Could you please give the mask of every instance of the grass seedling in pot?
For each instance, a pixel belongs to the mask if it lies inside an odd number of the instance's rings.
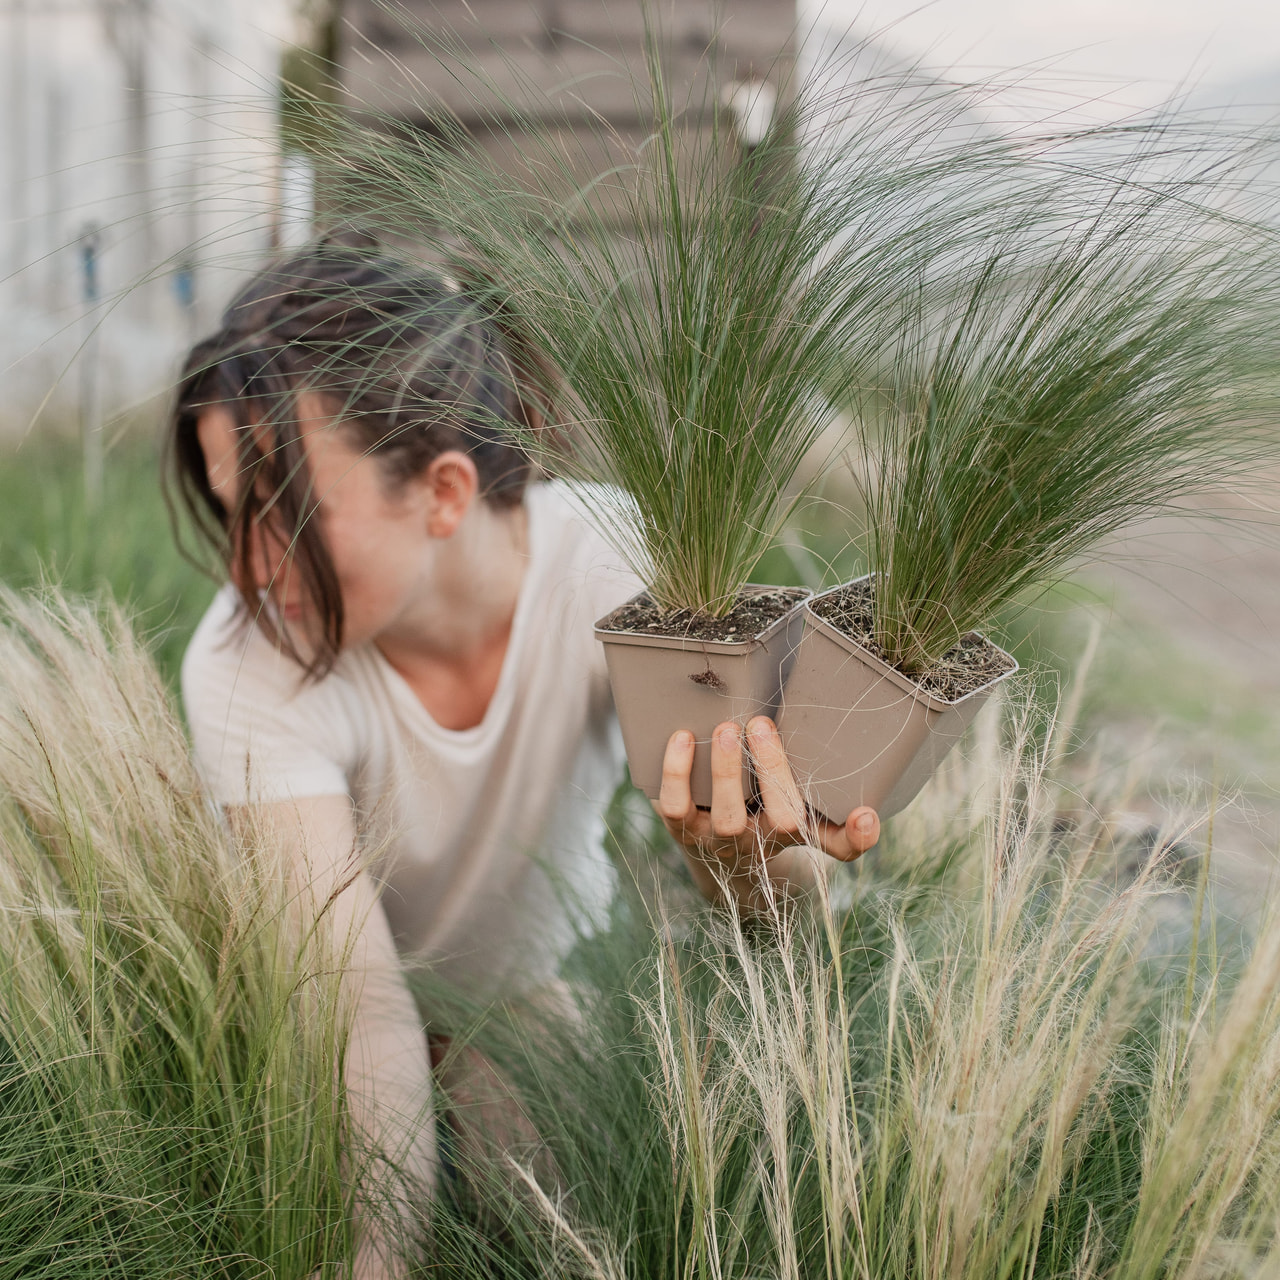
[[[1083,174],[1074,213],[1048,236],[1013,225],[957,276],[948,302],[909,305],[884,383],[848,391],[867,465],[859,473],[870,575],[813,599],[781,719],[784,740],[817,808],[829,814],[865,802],[890,815],[912,798],[995,684],[1016,669],[1010,657],[976,633],[1009,605],[1065,575],[1115,531],[1135,520],[1160,513],[1189,493],[1232,479],[1274,446],[1280,411],[1274,378],[1278,336],[1275,238],[1225,216],[1210,203],[1218,178],[1206,151],[1204,174],[1159,172],[1140,154],[1121,172]],[[1134,144],[1159,138],[1155,127]]]
[[[818,392],[838,370],[877,368],[902,296],[990,220],[990,200],[964,208],[950,180],[959,172],[994,174],[1009,164],[1013,148],[1003,142],[946,149],[934,144],[956,102],[901,105],[898,82],[849,88],[848,98],[881,102],[866,130],[817,164],[807,163],[801,141],[807,116],[832,114],[831,98],[810,104],[803,90],[764,137],[746,149],[719,115],[704,129],[688,127],[706,103],[674,103],[654,35],[649,42],[648,79],[634,90],[650,131],[637,148],[615,138],[594,139],[618,164],[585,184],[568,129],[526,129],[520,143],[534,152],[516,176],[499,172],[481,145],[444,119],[437,137],[402,140],[372,131],[339,138],[349,202],[453,260],[476,303],[504,317],[525,382],[533,381],[543,410],[554,406],[556,431],[530,424],[522,439],[553,473],[579,480],[578,499],[633,568],[645,591],[600,623],[634,782],[656,798],[666,740],[677,727],[695,732],[694,799],[710,802],[709,737],[715,724],[775,711],[806,591],[749,585],[753,569],[803,495],[795,474],[835,419],[836,407]]]

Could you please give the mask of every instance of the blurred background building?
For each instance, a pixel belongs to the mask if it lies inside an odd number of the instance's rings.
[[[344,98],[349,105],[413,129],[432,130],[441,115],[449,115],[485,144],[499,162],[513,167],[521,161],[523,129],[550,127],[573,134],[563,140],[565,152],[605,166],[604,138],[626,145],[641,142],[650,125],[645,103],[647,26],[658,41],[672,101],[683,111],[686,128],[709,128],[714,113],[726,111],[746,141],[767,125],[776,91],[790,79],[796,19],[794,0],[610,0],[400,0],[392,9],[382,0],[345,0],[337,52]]]
[[[67,425],[87,417],[98,423],[162,389],[182,348],[211,321],[237,274],[290,231],[283,193],[277,122],[278,72],[282,47],[294,34],[290,0],[5,0],[0,13],[0,58],[4,67],[0,104],[0,213],[5,231],[0,250],[0,355],[5,392],[0,401],[0,430],[21,431],[33,423]]]
[[[482,140],[502,165],[520,164],[528,112],[566,134],[566,147],[588,171],[607,162],[601,136],[632,144],[645,134],[645,109],[634,88],[644,82],[645,8],[643,0],[0,0],[0,216],[4,227],[0,247],[0,433],[20,431],[34,423],[92,429],[167,389],[182,350],[211,324],[237,281],[277,246],[299,243],[312,232],[316,202],[306,137],[282,118],[282,80],[394,127],[431,132],[447,114]],[[902,93],[926,98],[955,89],[893,58],[890,38],[869,42],[843,35],[838,17],[825,22],[810,1],[762,0],[647,0],[660,32],[671,93],[692,127],[705,129],[718,111],[746,146],[768,125],[775,93],[791,79],[811,82],[841,108],[815,124],[826,138],[851,137],[867,124],[847,95],[848,84],[888,76]],[[952,127],[979,133],[999,127],[987,102],[954,114]],[[1275,102],[1275,75],[1260,75],[1248,84],[1255,101]],[[1274,105],[1258,109],[1270,124]]]
[[[518,156],[521,142],[502,111],[546,101],[580,136],[582,155],[601,132],[636,140],[645,128],[633,87],[645,77],[643,0],[86,0],[0,0],[0,172],[4,238],[0,248],[0,432],[12,435],[36,426],[96,432],[167,391],[184,348],[211,325],[237,282],[278,246],[298,243],[311,233],[315,200],[305,139],[281,124],[281,80],[310,65],[313,88],[351,108],[412,129],[428,129],[446,111],[487,142],[502,163]],[[696,128],[725,110],[746,141],[767,122],[773,94],[792,58],[795,0],[657,0],[670,88]]]

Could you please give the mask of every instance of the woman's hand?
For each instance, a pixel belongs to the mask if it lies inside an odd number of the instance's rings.
[[[682,845],[701,890],[715,900],[727,883],[740,898],[754,895],[741,880],[752,875],[758,881],[762,859],[770,881],[812,880],[810,859],[787,858],[784,851],[801,846],[816,848],[841,861],[851,861],[876,844],[881,830],[876,811],[866,806],[854,810],[842,825],[808,813],[790,768],[776,727],[770,718],[758,715],[747,725],[747,743],[758,779],[761,804],[758,812],[749,813],[742,785],[742,731],[735,722],[718,724],[711,742],[712,804],[709,812],[693,805],[690,782],[694,753],[694,736],[684,729],[671,735],[665,754],[660,795],[655,807],[673,837]]]

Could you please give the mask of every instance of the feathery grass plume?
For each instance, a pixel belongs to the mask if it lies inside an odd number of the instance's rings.
[[[630,87],[649,133],[637,146],[597,128],[587,143],[573,109],[521,82],[505,97],[445,41],[428,49],[448,65],[492,135],[509,139],[522,161],[512,173],[500,170],[482,142],[445,114],[413,135],[386,122],[329,122],[320,142],[336,207],[452,261],[466,291],[507,325],[515,365],[544,410],[553,405],[560,431],[539,431],[535,416],[519,439],[550,471],[603,484],[583,489],[582,502],[665,608],[725,614],[799,497],[796,469],[835,418],[820,390],[841,370],[876,370],[902,295],[932,278],[938,266],[979,241],[1002,207],[1017,205],[1028,218],[1044,194],[1012,181],[1021,146],[956,127],[967,106],[963,94],[939,91],[926,100],[905,92],[902,75],[882,75],[842,91],[801,86],[763,141],[743,149],[714,103],[676,100],[663,67],[660,29],[649,29],[647,79]],[[815,163],[804,139],[855,102],[864,127],[824,144]]]
[[[1141,1277],[1263,1274],[1280,1259],[1275,1232],[1280,1126],[1278,947],[1266,932],[1249,956],[1199,955],[1194,924],[1172,957],[1151,946],[1153,918],[1189,900],[1164,873],[1159,855],[1121,888],[1111,870],[1120,851],[1108,814],[1076,806],[1073,824],[1061,821],[1060,743],[1032,735],[1029,711],[984,716],[978,763],[952,759],[921,801],[917,828],[887,833],[885,854],[830,883],[812,913],[781,907],[753,921],[718,912],[649,922],[625,911],[577,956],[578,1018],[492,1018],[473,1027],[474,1040],[504,1066],[556,1160],[561,1185],[544,1185],[540,1208],[479,1177],[473,1185],[505,1207],[504,1233],[487,1233],[461,1200],[444,1207],[435,1224],[434,1257],[445,1276],[548,1274],[604,1275],[865,1280],[988,1280],[992,1277]],[[1187,833],[1169,828],[1163,848]]]
[[[1110,140],[1131,147],[1129,157],[1091,170],[1085,154],[1065,223],[1008,228],[956,270],[948,299],[904,300],[903,323],[880,383],[840,393],[859,423],[861,444],[874,463],[855,475],[865,504],[863,535],[874,579],[874,634],[890,661],[908,671],[929,669],[964,633],[984,625],[1019,596],[1054,582],[1122,525],[1171,508],[1182,496],[1243,477],[1252,463],[1280,449],[1280,245],[1274,231],[1227,212],[1276,194],[1248,178],[1252,142],[1166,119]],[[1078,149],[1067,139],[1064,164]]]
[[[366,1160],[349,1143],[341,1072],[349,1015],[340,996],[341,947],[293,901],[297,891],[273,847],[247,831],[233,839],[194,778],[185,737],[153,666],[119,613],[6,591],[0,601],[0,1276],[80,1277],[113,1275],[306,1278],[349,1257],[351,1186],[365,1176]]]

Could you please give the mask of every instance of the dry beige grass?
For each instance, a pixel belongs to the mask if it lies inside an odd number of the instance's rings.
[[[779,901],[770,921],[664,919],[646,979],[631,989],[643,1018],[630,1046],[646,1065],[650,1102],[665,1139],[651,1178],[668,1180],[671,1273],[691,1277],[843,1277],[861,1280],[988,1280],[992,1277],[1238,1277],[1271,1274],[1280,1264],[1274,1229],[1280,1220],[1280,936],[1270,929],[1230,958],[1217,944],[1203,877],[1197,889],[1172,878],[1167,851],[1175,842],[1210,838],[1193,814],[1163,831],[1160,852],[1126,883],[1113,875],[1123,825],[1062,781],[1067,723],[1042,736],[1025,708],[1004,707],[984,717],[967,758],[954,761],[853,878],[828,882],[810,913]],[[555,1213],[573,1230],[583,1274],[656,1274],[635,1234],[655,1228],[616,1209],[619,1190],[579,1185]],[[609,1065],[574,1083],[598,1131],[605,1089],[623,1093],[622,1068]],[[1181,950],[1161,956],[1154,934],[1171,913],[1181,919]]]
[[[1071,709],[1046,739],[1023,708],[998,708],[858,872],[823,883],[811,910],[780,901],[762,923],[720,913],[660,921],[631,952],[621,924],[578,978],[582,1019],[521,1025],[506,1058],[565,1180],[554,1188],[508,1174],[482,1184],[505,1201],[489,1236],[449,1199],[436,1215],[430,1265],[447,1277],[501,1274],[958,1280],[998,1277],[1220,1278],[1280,1274],[1280,933],[1269,927],[1233,955],[1215,941],[1211,903],[1168,877],[1158,856],[1131,882],[1114,882],[1115,826],[1104,803],[1089,804],[1061,782]],[[349,1188],[361,1164],[346,1153],[338,1068],[345,1032],[332,942],[302,927],[272,849],[251,839],[235,845],[199,794],[180,729],[149,663],[118,618],[60,604],[7,598],[0,640],[0,1276],[179,1275],[305,1275],[348,1250]],[[1175,907],[1185,923],[1181,953],[1156,959],[1152,930]],[[624,980],[606,979],[607,960],[624,966]]]
[[[250,830],[234,840],[198,786],[180,723],[150,659],[118,612],[5,593],[0,599],[0,1183],[0,1276],[177,1275],[306,1277],[347,1254],[349,1187],[362,1162],[345,1151],[345,1104],[338,1069],[349,1023],[338,990],[339,949],[313,914],[306,916],[272,846]]]

